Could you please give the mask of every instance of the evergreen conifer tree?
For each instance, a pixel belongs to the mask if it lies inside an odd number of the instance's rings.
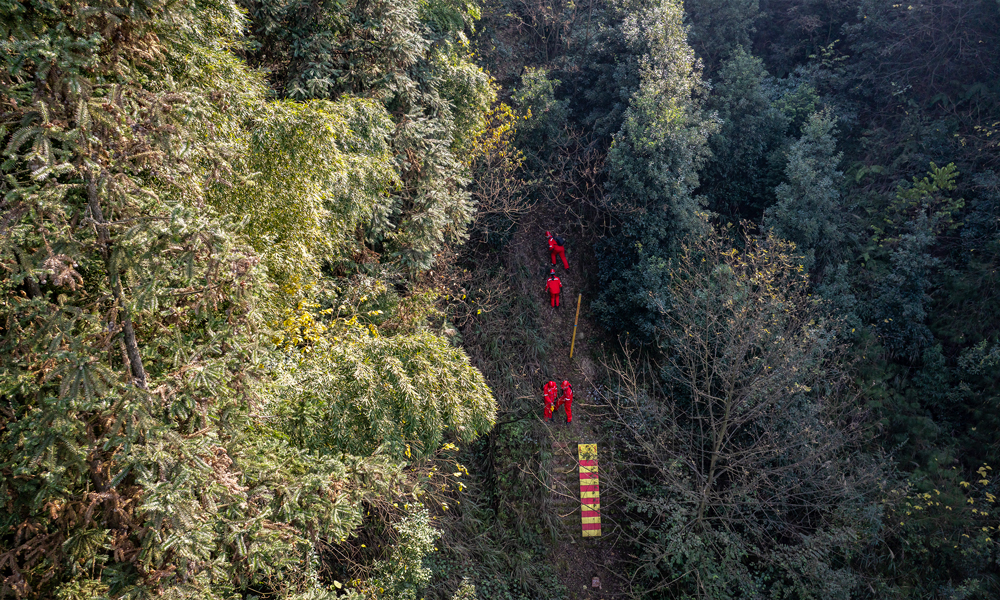
[[[616,232],[599,247],[601,293],[594,306],[607,326],[618,332],[633,335],[636,340],[649,341],[652,337],[653,306],[649,302],[649,290],[659,288],[669,259],[687,235],[700,235],[705,232],[704,208],[693,192],[698,186],[698,171],[708,156],[708,137],[718,128],[715,120],[701,112],[704,90],[700,75],[700,66],[687,42],[681,5],[673,0],[656,0],[629,14],[622,25],[622,31],[633,49],[642,53],[637,58],[640,76],[639,88],[632,97],[621,128],[615,136],[607,158],[609,204],[615,206],[621,220]]]
[[[821,273],[829,264],[836,264],[843,255],[843,244],[847,237],[845,221],[847,217],[840,203],[840,189],[844,175],[836,168],[843,155],[837,152],[834,134],[834,118],[828,112],[820,112],[813,115],[803,127],[801,138],[790,148],[786,170],[787,181],[776,188],[777,203],[767,210],[762,223],[764,227],[773,229],[776,235],[795,243],[803,256],[803,267]]]

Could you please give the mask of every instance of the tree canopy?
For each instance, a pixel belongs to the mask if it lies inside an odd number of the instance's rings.
[[[246,23],[235,3],[31,3],[13,5],[4,26],[3,184],[2,424],[0,430],[3,512],[0,528],[3,595],[73,598],[173,595],[230,598],[252,593],[288,597],[374,596],[379,589],[410,596],[429,576],[419,563],[436,537],[424,504],[403,501],[428,486],[416,477],[449,440],[468,441],[490,429],[495,409],[491,391],[463,353],[417,318],[381,332],[378,326],[397,314],[400,303],[378,279],[385,311],[367,307],[358,270],[370,262],[376,240],[398,234],[395,210],[385,202],[406,180],[392,150],[398,131],[385,104],[353,95],[305,102],[269,99],[264,80],[234,53]],[[350,584],[334,580],[317,553],[374,526],[392,529],[380,553],[355,559]],[[446,117],[458,146],[483,103]],[[443,240],[466,221],[431,220],[420,226],[428,240]],[[337,312],[318,308],[337,299]]]
[[[1000,372],[1000,3],[990,0],[729,0],[94,0],[0,1],[0,598],[435,599],[569,600],[581,596],[578,567],[608,568],[607,594],[639,598],[998,598],[996,469]],[[558,465],[573,436],[599,441],[605,535],[557,556],[570,537]],[[543,233],[564,236],[570,259],[566,291],[580,297],[580,323],[544,305],[540,290],[549,266]],[[563,430],[541,421],[540,383],[574,378],[579,419]]]

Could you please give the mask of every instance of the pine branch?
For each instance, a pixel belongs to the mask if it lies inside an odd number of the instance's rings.
[[[121,282],[121,273],[112,266],[110,247],[111,243],[108,225],[104,218],[100,205],[98,188],[96,178],[91,175],[88,179],[87,187],[88,191],[89,205],[98,235],[98,241],[112,293],[121,310],[122,331],[126,353],[135,384],[142,389],[147,389],[147,377],[142,362],[138,347],[130,312],[125,302]]]

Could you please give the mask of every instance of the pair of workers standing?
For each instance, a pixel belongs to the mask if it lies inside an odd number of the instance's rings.
[[[553,236],[550,231],[546,231],[552,266],[550,270],[549,277],[546,282],[546,290],[549,294],[551,307],[556,308],[560,307],[560,296],[562,285],[560,278],[556,275],[555,270],[557,258],[561,259],[564,269],[568,270],[568,262],[565,255],[564,240],[558,236]]]
[[[561,385],[562,395],[557,398],[559,389],[555,381],[548,381],[543,387],[544,409],[544,418],[548,421],[553,421],[553,410],[557,411],[561,407],[565,406],[566,422],[568,424],[572,423],[572,410],[573,392],[571,384],[568,380],[564,380]]]
[[[557,410],[561,407],[565,407],[566,424],[572,423],[572,411],[573,391],[569,380],[564,380],[561,385],[562,395],[558,396],[559,388],[555,381],[549,381],[543,386],[544,408],[544,419],[551,422],[553,418],[553,410]],[[560,307],[560,296],[562,285],[560,278],[556,275],[555,270],[557,258],[561,259],[564,269],[568,270],[568,262],[565,255],[565,244],[563,239],[546,231],[552,267],[545,285],[550,297],[550,305],[554,308]]]

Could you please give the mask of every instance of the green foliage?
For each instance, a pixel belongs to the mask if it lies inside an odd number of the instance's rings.
[[[519,234],[505,247],[480,253],[440,275],[449,285],[449,310],[472,364],[482,372],[497,400],[497,423],[488,434],[461,448],[460,462],[468,468],[461,493],[448,500],[449,509],[438,517],[443,531],[438,552],[426,561],[435,574],[425,596],[429,600],[449,600],[465,581],[475,586],[478,597],[505,600],[565,600],[567,593],[552,564],[552,543],[563,530],[545,481],[547,476],[540,462],[549,456],[550,433],[538,420],[537,388],[544,373],[553,377],[552,352],[565,341],[544,325],[548,322],[537,299],[537,273],[520,262],[537,240]]]
[[[473,63],[466,36],[479,12],[474,4],[447,0],[432,2],[287,2],[275,0],[248,0],[254,43],[250,53],[251,62],[268,68],[281,94],[296,99],[328,99],[338,101],[347,96],[370,97],[382,105],[395,124],[388,141],[399,185],[381,202],[383,215],[368,232],[370,245],[412,276],[430,267],[444,244],[461,242],[474,211],[467,190],[469,171],[465,157],[485,122],[496,92],[487,75]]]
[[[423,565],[423,558],[434,550],[434,542],[440,534],[430,526],[430,517],[426,510],[419,510],[401,521],[396,527],[402,539],[393,550],[392,554],[374,565],[375,574],[368,583],[375,597],[384,597],[402,600],[416,600],[420,592],[430,580],[431,571]]]
[[[704,219],[698,214],[703,207],[693,193],[698,186],[698,172],[708,155],[708,137],[717,129],[715,121],[702,115],[700,108],[703,87],[694,53],[686,43],[682,9],[676,2],[655,2],[632,14],[624,21],[623,30],[630,45],[645,52],[638,57],[641,82],[626,111],[623,125],[615,137],[607,158],[609,204],[622,216],[617,231],[602,244],[598,252],[601,293],[593,306],[607,327],[618,333],[630,332],[642,341],[651,340],[653,307],[649,302],[648,290],[656,290],[656,281],[651,272],[663,269],[662,262],[673,254],[686,236],[702,234],[705,230]]]
[[[781,77],[794,73],[832,43],[838,43],[844,24],[852,24],[862,17],[859,13],[859,0],[832,2],[825,0],[770,0],[762,4],[760,17],[755,22],[756,30],[753,35],[755,52],[767,61],[769,71]]]
[[[845,241],[849,239],[846,218],[840,204],[840,188],[844,174],[836,169],[842,158],[842,153],[836,153],[836,140],[833,135],[835,122],[830,113],[815,113],[803,128],[801,138],[790,148],[786,170],[787,181],[776,188],[777,203],[766,211],[761,225],[773,229],[777,236],[794,242],[803,256],[803,267],[821,273],[830,265],[838,263],[843,255]]]
[[[993,594],[990,561],[986,557],[995,542],[986,517],[992,511],[968,504],[961,480],[970,478],[976,461],[994,462],[997,453],[986,439],[995,428],[997,365],[991,357],[994,333],[990,318],[975,316],[994,300],[984,277],[988,268],[980,260],[994,261],[989,244],[978,244],[961,272],[938,248],[948,243],[955,220],[949,207],[961,204],[953,192],[957,174],[954,168],[933,168],[926,178],[913,178],[913,185],[899,185],[878,226],[881,236],[863,280],[880,279],[865,313],[885,348],[871,368],[883,378],[874,396],[885,427],[885,443],[895,448],[900,464],[906,466],[915,497],[929,495],[916,511],[912,497],[905,511],[900,508],[890,543],[894,553],[905,549],[907,560],[882,556],[876,563],[887,575],[887,591],[895,585],[945,597],[987,597]],[[968,286],[976,286],[975,301],[968,302]],[[983,208],[991,203],[986,197],[976,203]],[[989,503],[981,494],[973,502]],[[962,313],[962,326],[952,318]]]
[[[794,77],[790,77],[775,83],[786,87],[780,96],[774,101],[774,105],[791,121],[790,126],[794,129],[801,132],[806,123],[817,111],[820,99],[814,86],[808,82],[808,79],[804,81]]]
[[[399,180],[389,149],[392,122],[383,105],[351,97],[306,103],[267,103],[263,83],[232,52],[244,21],[231,2],[102,4],[88,5],[24,3],[3,24],[2,211],[5,216],[0,244],[0,505],[0,595],[39,598],[183,596],[230,598],[259,594],[274,598],[332,598],[345,584],[323,577],[334,570],[348,572],[352,598],[391,595],[414,598],[430,574],[421,564],[436,536],[426,509],[398,502],[434,486],[434,466],[416,458],[433,453],[446,435],[467,441],[489,428],[494,416],[491,393],[463,353],[421,327],[419,302],[403,302],[380,281],[372,303],[360,298],[347,316],[313,313],[310,295],[332,287],[321,267],[355,261],[365,243],[391,229],[384,196]],[[355,424],[374,414],[368,438],[338,436],[339,413],[325,412],[323,422],[284,413],[306,382],[342,385],[316,401],[353,414]],[[385,532],[384,554],[359,553],[333,566],[320,550],[375,529]],[[396,341],[373,335],[382,323]],[[276,381],[290,384],[268,396]]]
[[[478,600],[479,597],[475,586],[469,583],[468,580],[463,580],[462,584],[452,597],[452,600]]]
[[[324,101],[270,103],[255,118],[247,141],[248,153],[244,167],[254,178],[235,189],[220,189],[209,199],[219,210],[246,218],[244,233],[256,251],[262,255],[270,276],[280,283],[317,277],[325,261],[337,266],[350,262],[365,251],[363,243],[392,234],[386,195],[399,183],[388,145],[393,125],[384,109],[374,102],[352,98],[346,98],[336,103]]]
[[[956,188],[954,181],[958,174],[954,165],[939,168],[932,162],[928,176],[918,180],[915,176],[911,185],[902,184],[897,187],[895,198],[885,209],[884,217],[873,225],[875,247],[870,252],[881,260],[873,262],[870,277],[878,277],[877,294],[868,302],[868,315],[880,335],[887,350],[894,355],[913,360],[917,359],[934,338],[928,326],[928,312],[931,300],[930,292],[936,270],[941,266],[941,260],[932,252],[942,236],[957,228],[953,215],[964,206],[964,199],[949,198],[946,194]]]
[[[544,168],[554,155],[557,148],[566,142],[566,134],[565,129],[568,117],[567,102],[556,99],[555,89],[562,83],[558,80],[552,80],[544,69],[527,68],[522,76],[521,85],[513,94],[513,98],[521,112],[527,116],[526,122],[518,126],[515,144],[520,148],[529,148],[534,151],[528,155],[528,171],[540,176],[544,175]]]
[[[619,369],[610,400],[615,415],[614,430],[623,442],[622,481],[628,542],[636,555],[635,576],[646,598],[732,598],[746,595],[801,598],[852,598],[862,582],[849,563],[865,541],[879,532],[879,482],[884,482],[883,460],[861,450],[866,435],[837,343],[837,321],[828,319],[809,292],[808,282],[787,241],[740,239],[741,250],[733,249],[725,237],[717,233],[693,242],[675,259],[667,288],[656,298],[662,310],[657,340],[663,359],[657,378],[647,384],[633,362]]]
[[[276,418],[276,428],[297,446],[322,451],[344,452],[357,455],[383,454],[402,460],[421,457],[436,451],[446,433],[464,443],[491,429],[496,409],[492,395],[479,372],[470,366],[464,352],[449,345],[447,339],[425,332],[383,337],[373,325],[363,326],[352,320],[327,327],[323,339],[269,368],[261,407]]]
[[[967,482],[954,466],[948,467],[948,456],[939,454],[933,457],[927,469],[914,472],[907,486],[895,492],[892,509],[886,517],[891,555],[879,557],[886,571],[893,572],[901,588],[910,590],[917,595],[935,595],[948,598],[969,598],[990,597],[993,587],[991,579],[983,574],[982,567],[991,561],[991,555],[996,549],[996,518],[993,512],[996,500],[991,467],[985,463],[971,473]],[[883,594],[903,597],[879,580],[876,591]]]
[[[898,245],[892,252],[889,265],[890,269],[882,279],[874,304],[876,328],[883,343],[890,352],[909,358],[916,358],[932,339],[932,335],[926,324],[933,271],[941,262],[929,252],[934,242],[931,224],[925,215],[921,215],[909,223],[905,233],[900,236]]]
[[[890,218],[910,220],[923,214],[933,221],[930,225],[936,236],[946,231],[953,231],[963,224],[954,220],[956,215],[964,206],[964,199],[947,198],[944,193],[953,192],[956,188],[955,180],[959,174],[954,163],[939,168],[931,161],[928,176],[918,180],[915,176],[910,186],[900,185],[897,189],[896,200],[889,208]]]
[[[471,195],[476,204],[476,214],[469,229],[470,241],[466,246],[467,252],[483,248],[477,242],[493,249],[501,247],[510,240],[518,217],[525,213],[533,205],[525,192],[526,182],[522,179],[526,157],[517,147],[514,141],[523,123],[530,116],[517,114],[511,107],[500,102],[490,113],[487,125],[473,144],[470,161],[473,177]]]
[[[656,2],[634,1],[599,1],[586,5],[585,26],[573,28],[574,35],[567,59],[572,61],[573,68],[567,68],[565,61],[561,65],[566,73],[561,77],[569,85],[571,77],[573,93],[567,97],[571,115],[589,132],[603,144],[610,143],[612,136],[621,129],[625,113],[640,84],[639,58],[648,52],[641,36],[629,35],[626,28],[630,26],[629,16],[656,6]]]
[[[747,216],[772,227],[797,245],[812,270],[814,293],[833,303],[830,309],[845,319],[838,340],[852,343],[857,377],[865,392],[857,402],[877,412],[885,426],[866,441],[892,452],[903,474],[922,478],[936,472],[932,457],[969,472],[995,451],[982,432],[992,430],[992,367],[973,377],[963,368],[967,357],[988,356],[997,339],[997,213],[996,94],[997,46],[989,43],[1000,21],[997,2],[945,0],[917,5],[877,1],[773,0],[763,3],[692,0],[686,3],[691,45],[706,62],[712,82],[704,107],[717,111],[722,129],[708,140],[714,156],[697,172],[700,192],[724,221]],[[646,47],[630,34],[634,20],[651,2],[595,2],[588,5],[502,2],[489,9],[494,16],[511,11],[517,18],[493,20],[491,35],[479,45],[513,77],[527,67],[546,69],[549,79],[563,82],[550,96],[567,107],[570,130],[601,156],[612,137],[618,136],[605,161],[605,215],[616,217],[612,232],[603,221],[592,230],[605,240],[596,249],[601,268],[593,307],[610,330],[649,342],[657,338],[649,294],[666,289],[677,264],[676,252],[659,245],[674,232],[665,226],[655,235],[640,235],[663,223],[629,204],[684,178],[624,177],[661,163],[630,148],[625,129],[641,130],[655,119],[635,119]],[[865,577],[853,593],[873,597],[992,597],[997,569],[984,552],[944,551],[950,526],[933,523],[905,534],[909,547],[899,545],[891,520],[881,519],[887,545],[877,541],[863,552],[828,560],[857,568],[847,579]],[[774,595],[805,596],[817,589],[807,585],[794,591],[776,584]],[[789,574],[810,560],[788,555]],[[587,200],[572,199],[572,212],[586,215]],[[627,169],[614,173],[628,153],[640,157]],[[831,596],[845,592],[831,583],[839,576],[827,572]],[[923,178],[929,163],[952,166],[957,177],[936,166]],[[750,587],[724,593],[754,596]],[[682,574],[664,570],[664,582]],[[940,546],[941,564],[932,564]],[[663,494],[664,507],[675,499]]]
[[[701,186],[698,191],[707,197],[709,208],[723,219],[736,223],[745,218],[758,218],[765,208],[774,202],[774,189],[767,189],[770,183],[768,159],[782,144],[791,119],[777,105],[778,100],[773,99],[777,87],[764,68],[762,61],[749,54],[738,46],[731,57],[722,64],[706,107],[714,111],[722,123],[720,129],[710,137],[711,158],[700,175]]]
[[[1000,6],[986,0],[977,0],[967,3],[944,1],[931,5],[898,4],[876,0],[860,0],[855,2],[858,18],[846,28],[857,65],[855,76],[860,85],[858,91],[874,105],[884,105],[900,95],[917,98],[917,106],[939,104],[946,109],[963,110],[995,102],[997,89],[977,84],[988,81],[984,67],[997,64],[997,48],[988,47],[987,41],[1000,18]],[[941,33],[958,23],[962,23],[960,35],[945,36]],[[963,45],[970,43],[982,48],[981,52],[969,53],[962,51]],[[934,72],[946,63],[950,74],[946,77],[935,76]]]
[[[560,526],[544,483],[548,436],[534,421],[536,378],[550,375],[547,355],[561,343],[543,333],[518,219],[534,203],[550,202],[580,222],[581,267],[587,238],[598,238],[595,313],[610,330],[644,344],[662,364],[643,387],[627,376],[610,399],[624,479],[606,483],[621,498],[625,568],[646,597],[997,597],[995,437],[1000,412],[998,102],[1000,4],[989,0],[945,0],[911,5],[878,0],[688,0],[655,0],[484,3],[489,33],[474,42],[505,74],[520,115],[494,100],[503,92],[478,65],[470,41],[481,7],[459,0],[245,0],[0,2],[0,596],[31,598],[201,597],[206,598],[565,598],[546,559]],[[727,221],[750,216],[781,237],[730,241],[709,229],[706,207]],[[908,483],[897,486],[877,448],[889,450]],[[819,285],[812,291],[797,264],[799,254]],[[867,430],[863,407],[880,417],[881,430]],[[461,250],[469,226],[482,244]],[[466,469],[449,454],[461,440]]]
[[[761,16],[758,0],[687,0],[683,5],[691,23],[690,44],[704,61],[708,72],[714,72],[720,61],[728,59],[742,52],[742,48],[751,48],[751,35],[755,30],[755,23]]]

